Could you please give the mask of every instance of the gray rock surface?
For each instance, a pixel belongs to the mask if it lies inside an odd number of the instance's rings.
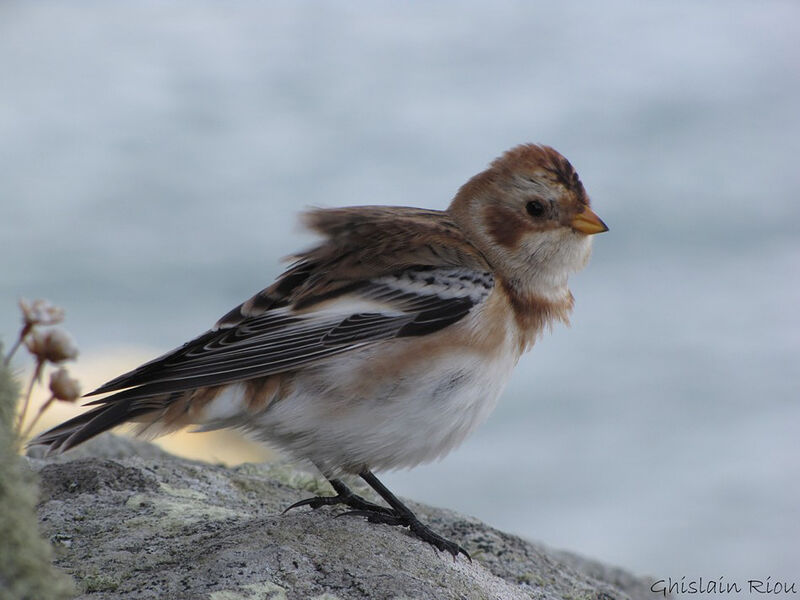
[[[43,531],[55,547],[56,565],[74,577],[82,598],[251,600],[262,599],[531,599],[652,599],[648,581],[612,567],[541,546],[491,528],[476,519],[410,502],[417,514],[445,536],[461,543],[472,555],[473,562],[443,554],[409,535],[405,529],[368,523],[357,517],[334,518],[342,509],[324,507],[314,512],[305,508],[282,515],[283,508],[310,495],[332,493],[322,478],[292,464],[245,465],[229,468],[190,461],[164,453],[152,445],[106,434],[66,455],[48,460],[29,458],[32,467],[40,473],[42,494],[38,511]]]

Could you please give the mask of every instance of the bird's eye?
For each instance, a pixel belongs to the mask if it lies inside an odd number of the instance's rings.
[[[544,213],[544,205],[541,201],[537,200],[527,202],[526,209],[529,215],[533,217],[541,217]]]

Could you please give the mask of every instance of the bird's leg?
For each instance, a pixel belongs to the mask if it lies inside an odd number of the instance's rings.
[[[310,506],[313,510],[324,506],[329,506],[343,504],[357,511],[366,511],[377,514],[394,515],[394,511],[388,508],[370,502],[356,494],[345,484],[341,480],[333,478],[327,478],[336,493],[336,496],[318,496],[302,500],[293,504],[284,510],[284,514],[290,510],[303,506]]]
[[[356,509],[343,514],[363,516],[370,522],[404,526],[408,527],[414,535],[441,551],[448,551],[454,558],[463,553],[471,562],[470,554],[462,547],[454,542],[448,540],[437,534],[419,520],[410,509],[403,504],[392,492],[382,484],[372,472],[365,470],[359,475],[392,507],[393,511],[373,511],[369,509]]]

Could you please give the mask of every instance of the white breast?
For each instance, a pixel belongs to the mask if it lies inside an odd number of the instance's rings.
[[[380,470],[410,467],[442,457],[462,442],[493,410],[518,358],[518,344],[510,338],[490,357],[467,348],[445,353],[429,361],[421,360],[413,368],[402,370],[400,375],[382,379],[370,371],[376,354],[387,349],[382,344],[341,356],[323,366],[297,373],[292,393],[242,425],[258,438],[312,461],[327,473],[342,471],[357,472],[365,468]],[[415,344],[414,338],[388,342],[392,344]]]

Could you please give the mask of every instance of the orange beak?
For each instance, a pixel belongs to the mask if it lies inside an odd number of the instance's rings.
[[[584,211],[578,214],[571,220],[570,225],[572,228],[579,232],[589,235],[605,232],[609,230],[605,223],[587,206]]]

